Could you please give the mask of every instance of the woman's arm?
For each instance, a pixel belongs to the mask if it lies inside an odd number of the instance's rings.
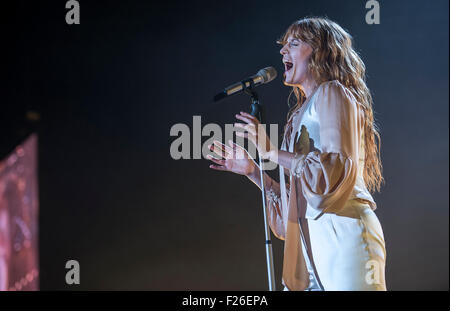
[[[292,164],[295,157],[295,154],[287,151],[281,150],[271,150],[268,155],[268,159],[273,162],[277,163],[277,164],[282,166],[290,171],[292,168]]]

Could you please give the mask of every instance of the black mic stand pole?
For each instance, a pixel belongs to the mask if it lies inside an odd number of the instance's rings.
[[[259,161],[259,166],[261,182],[261,187],[263,207],[263,212],[265,232],[265,242],[267,270],[268,274],[268,279],[269,291],[276,291],[274,271],[273,256],[272,245],[270,233],[270,228],[267,219],[266,199],[265,190],[264,180],[263,163],[262,158],[258,155]],[[253,89],[253,81],[250,82],[250,87],[246,87],[244,80],[243,82],[244,92],[251,96],[251,115],[255,116],[259,120],[261,124],[265,124],[265,112],[263,107],[260,103],[257,93]]]

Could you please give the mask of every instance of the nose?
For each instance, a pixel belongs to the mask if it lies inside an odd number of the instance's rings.
[[[280,50],[280,54],[282,55],[286,54],[287,51],[286,46],[285,44]]]

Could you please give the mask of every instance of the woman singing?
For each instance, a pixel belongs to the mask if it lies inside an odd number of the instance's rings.
[[[285,290],[386,290],[384,273],[386,256],[383,232],[375,212],[376,205],[369,191],[378,191],[383,180],[379,155],[379,136],[374,123],[371,94],[365,82],[365,65],[353,48],[351,36],[337,24],[325,18],[306,18],[292,24],[280,40],[282,60],[285,66],[284,84],[292,87],[297,100],[295,105],[289,111],[280,150],[270,142],[268,136],[255,117],[243,112],[235,117],[243,122],[234,125],[244,130],[235,134],[247,138],[256,145],[260,156],[278,164],[280,169],[280,183],[274,180],[264,173],[268,219],[272,231],[276,237],[284,241],[283,284]],[[243,148],[230,141],[228,146],[216,141],[209,149],[222,158],[207,157],[215,163],[210,168],[244,175],[261,188],[259,168]]]

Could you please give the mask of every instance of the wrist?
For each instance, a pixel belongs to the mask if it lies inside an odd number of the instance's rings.
[[[257,165],[258,164],[253,163],[253,169],[245,175],[248,178],[252,180],[255,179],[257,172],[258,174],[259,168]]]
[[[266,160],[267,159],[271,161],[271,162],[278,163],[278,150],[276,149],[271,149],[267,154]]]

